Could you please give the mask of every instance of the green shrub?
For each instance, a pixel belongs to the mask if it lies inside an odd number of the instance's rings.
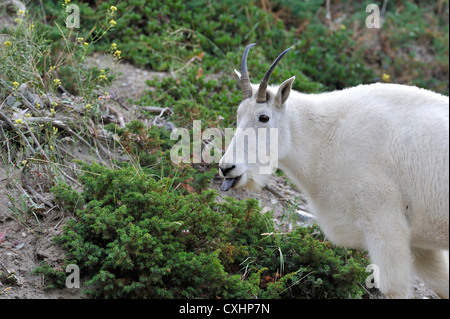
[[[143,173],[148,175],[155,179],[160,179],[166,177],[166,190],[173,188],[177,188],[185,193],[198,192],[208,187],[212,178],[217,172],[217,165],[199,164],[199,169],[195,168],[190,164],[185,164],[173,165],[170,156],[170,150],[177,141],[170,139],[170,132],[166,129],[155,126],[148,128],[141,122],[137,121],[131,121],[125,128],[121,129],[114,125],[109,125],[107,128],[112,131],[118,136],[119,146],[123,148],[131,156],[133,164],[138,174],[142,171]],[[118,165],[124,165],[119,162]]]
[[[131,0],[115,1],[103,0],[99,1],[78,1],[81,10],[82,24],[77,36],[87,39],[98,37],[101,33],[95,26],[107,13],[111,5],[117,6],[117,24],[105,37],[105,41],[96,45],[96,50],[108,51],[112,42],[117,43],[125,59],[137,65],[160,71],[174,71],[178,74],[192,68],[203,74],[226,72],[225,78],[232,78],[232,69],[238,66],[243,49],[248,43],[255,42],[259,45],[252,52],[248,65],[255,81],[259,79],[276,56],[290,45],[296,49],[286,56],[273,75],[273,82],[277,83],[293,75],[297,77],[293,88],[305,92],[324,91],[378,81],[385,72],[391,76],[392,81],[417,85],[448,94],[448,0],[437,2],[392,1],[388,4],[382,38],[363,25],[368,14],[364,10],[371,1],[352,3],[341,1],[333,2],[331,11],[334,28],[329,27],[324,0],[299,1],[287,0],[268,1],[265,9],[260,1],[252,0],[240,1],[172,0],[161,3],[155,1]],[[58,39],[59,31],[54,25],[55,20],[61,26],[64,22],[61,13],[61,1],[49,0],[44,3],[48,24],[43,27],[55,48],[61,48],[65,45]],[[43,12],[39,5],[34,4],[36,13]]]
[[[44,286],[44,290],[49,290],[57,288],[65,288],[65,282],[67,274],[58,267],[56,269],[42,261],[41,260],[40,266],[34,269],[31,273],[35,275],[43,275],[45,278]]]
[[[84,204],[84,200],[78,192],[68,185],[62,182],[57,182],[55,186],[51,189],[54,192],[57,203],[58,204],[64,207],[67,211],[71,212],[75,212],[77,209],[82,208]]]
[[[365,261],[359,253],[338,249],[325,242],[319,234],[318,228],[300,228],[290,234],[277,234],[270,213],[262,214],[255,200],[240,201],[230,198],[220,203],[215,202],[216,192],[211,190],[199,193],[183,194],[177,190],[167,190],[167,178],[156,180],[143,172],[138,172],[130,165],[114,171],[93,163],[83,169],[92,173],[85,173],[81,179],[85,189],[82,196],[87,206],[76,211],[76,220],[68,221],[63,234],[55,240],[67,250],[66,263],[78,264],[82,275],[88,276],[86,293],[90,296],[104,298],[217,298],[334,298],[361,297],[363,289],[359,286],[365,276],[364,266]],[[67,191],[67,186],[57,184],[55,194],[63,202],[75,202],[78,195]],[[74,198],[69,201],[64,194],[72,194]]]
[[[141,97],[138,103],[144,105],[157,105],[161,107],[168,107],[173,109],[174,114],[170,120],[178,127],[192,128],[193,120],[201,120],[206,127],[216,127],[219,123],[219,117],[224,118],[220,124],[228,128],[235,119],[235,115],[236,109],[242,98],[242,94],[235,78],[231,78],[228,76],[223,76],[220,81],[214,80],[208,80],[203,76],[197,77],[198,70],[193,68],[186,71],[184,76],[179,79],[168,77],[161,80],[153,80],[148,82],[149,85],[155,87],[155,92],[149,91]],[[155,103],[156,98],[158,102]]]
[[[301,58],[301,69],[303,73],[320,83],[328,89],[341,89],[358,85],[362,83],[369,83],[374,82],[375,74],[365,64],[362,54],[362,49],[357,49],[357,43],[351,39],[351,33],[345,29],[332,32],[327,29],[324,25],[318,24],[311,24],[306,28],[305,33],[308,34],[307,38],[298,42],[299,49],[298,54]]]

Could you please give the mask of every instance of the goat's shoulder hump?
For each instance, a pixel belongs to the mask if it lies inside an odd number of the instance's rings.
[[[430,90],[413,86],[400,84],[388,83],[375,83],[371,84],[362,84],[355,87],[345,89],[341,92],[346,92],[350,94],[359,93],[366,94],[370,94],[370,96],[389,96],[393,95],[399,98],[413,98],[420,97],[432,99],[439,99],[448,101],[448,97]]]

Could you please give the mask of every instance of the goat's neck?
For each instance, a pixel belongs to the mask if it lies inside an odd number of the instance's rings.
[[[312,187],[311,182],[313,178],[315,162],[313,159],[317,157],[313,155],[320,152],[320,148],[330,131],[329,119],[324,113],[323,106],[318,104],[319,95],[305,95],[294,91],[294,95],[286,106],[286,116],[288,129],[280,146],[285,151],[281,153],[279,160],[279,166],[294,183],[299,187],[305,190]]]

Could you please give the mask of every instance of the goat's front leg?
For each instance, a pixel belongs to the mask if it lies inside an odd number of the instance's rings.
[[[371,261],[379,275],[379,286],[381,291],[389,298],[408,298],[411,293],[411,278],[413,261],[410,249],[410,231],[408,223],[405,216],[400,213],[399,210],[393,210],[391,209],[382,211],[372,221],[365,233],[366,246],[369,252]],[[387,209],[386,205],[382,205]]]

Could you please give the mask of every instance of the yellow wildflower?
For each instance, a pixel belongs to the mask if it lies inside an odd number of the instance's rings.
[[[25,117],[31,117],[31,114],[27,113],[26,112]]]
[[[23,10],[19,10],[17,13],[18,16],[25,16],[25,11]]]
[[[26,165],[27,163],[26,159],[25,161],[24,159],[22,162],[23,165]]]
[[[5,44],[4,45],[7,47],[11,46],[12,45],[11,41],[7,41],[3,43]]]
[[[117,22],[115,20],[111,19],[110,22],[110,26],[112,27],[116,26]]]
[[[117,7],[115,6],[111,6],[110,8],[111,12],[113,12],[117,11]]]
[[[53,82],[54,86],[60,86],[61,84],[61,83],[60,79],[54,79]]]
[[[12,82],[12,84],[16,89],[19,85],[20,84],[16,81],[13,81],[15,82]]]
[[[37,108],[35,109],[40,109],[41,106],[40,103],[36,103],[35,107]]]
[[[16,119],[15,122],[20,125],[21,124],[23,124],[23,120],[21,119]]]
[[[88,110],[92,109],[92,105],[91,104],[87,104],[86,103],[85,108]]]
[[[387,74],[383,74],[382,77],[382,81],[386,82],[390,81],[390,76]]]
[[[116,50],[114,53],[114,57],[119,58],[121,57],[121,51],[120,50]]]
[[[90,43],[84,42],[84,46],[87,47],[89,44]]]
[[[53,108],[50,109],[52,116],[56,115],[55,114],[55,109]]]
[[[116,50],[117,48],[117,44],[116,43],[112,43],[111,48],[112,50]]]
[[[79,43],[82,43],[84,39],[83,37],[78,37],[77,40]]]

